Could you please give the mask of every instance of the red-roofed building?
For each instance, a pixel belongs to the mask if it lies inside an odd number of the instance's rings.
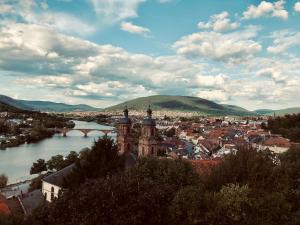
[[[196,172],[200,175],[202,175],[210,172],[211,169],[216,166],[220,164],[221,160],[217,159],[213,160],[189,160],[189,161],[193,166],[194,167]]]
[[[291,144],[289,140],[285,138],[277,136],[278,137],[271,137],[264,141],[262,145],[258,147],[261,149],[267,149],[267,148],[275,153],[282,153],[288,150],[291,146]]]
[[[0,195],[0,214],[7,215],[11,214],[11,212],[6,202],[6,200],[4,196]]]

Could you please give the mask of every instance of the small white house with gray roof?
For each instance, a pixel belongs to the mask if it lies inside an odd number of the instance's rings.
[[[72,171],[75,165],[76,164],[72,164],[68,166],[46,177],[42,180],[42,192],[46,200],[46,201],[51,202],[56,198],[58,198],[59,194],[63,191],[63,186],[66,176],[70,174]]]

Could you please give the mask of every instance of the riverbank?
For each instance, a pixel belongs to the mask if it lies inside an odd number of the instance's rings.
[[[66,156],[72,151],[78,152],[82,149],[91,146],[95,140],[101,136],[103,136],[103,132],[96,131],[91,131],[88,135],[88,137],[84,137],[81,131],[76,130],[68,131],[67,137],[64,137],[60,134],[54,134],[52,137],[43,139],[43,140],[26,144],[22,144],[16,147],[11,147],[4,151],[0,151],[0,172],[8,176],[9,180],[8,183],[10,184],[25,180],[33,178],[29,176],[31,165],[39,159],[43,159],[48,160],[53,156],[60,154],[61,155]],[[74,128],[79,129],[95,129],[104,130],[113,129],[113,127],[109,127],[105,126],[92,122],[74,121],[76,125]],[[114,138],[115,138],[116,134],[108,134]]]
[[[27,193],[31,182],[31,179],[27,180],[12,184],[10,184],[1,190],[1,194],[7,199],[21,195],[23,193]]]
[[[36,143],[43,140],[47,138],[51,138],[56,133],[53,131],[49,131],[43,130],[45,131],[30,131],[30,134],[25,135],[13,136],[15,138],[11,138],[6,141],[2,141],[0,144],[0,150],[5,150],[8,148],[17,147],[23,144]]]

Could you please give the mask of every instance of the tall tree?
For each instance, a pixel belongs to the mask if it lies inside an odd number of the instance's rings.
[[[6,186],[8,182],[8,177],[4,174],[0,174],[0,189],[6,187]]]
[[[35,162],[34,162],[30,170],[30,174],[36,174],[40,173],[44,171],[47,171],[47,167],[46,163],[44,159],[39,159]]]

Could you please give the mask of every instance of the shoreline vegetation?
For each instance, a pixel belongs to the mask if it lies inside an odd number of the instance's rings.
[[[36,143],[40,141],[53,136],[56,132],[48,129],[68,127],[69,128],[74,128],[75,124],[69,118],[59,114],[49,114],[37,112],[15,113],[10,113],[8,112],[6,116],[1,118],[0,123],[0,137],[1,135],[0,144],[0,150],[6,150],[7,148],[16,147],[26,143]]]

